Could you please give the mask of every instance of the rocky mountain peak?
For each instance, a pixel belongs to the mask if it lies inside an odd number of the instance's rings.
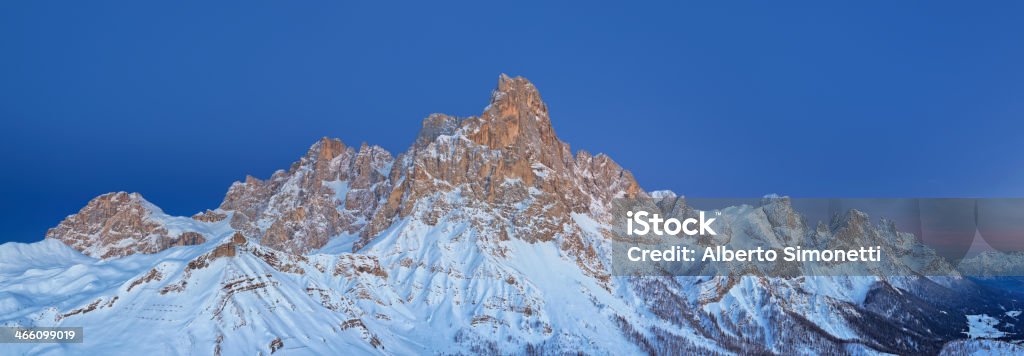
[[[774,227],[785,227],[791,229],[795,229],[805,227],[806,223],[803,218],[795,211],[792,205],[792,201],[790,197],[786,196],[769,195],[762,198],[760,204],[770,224]]]
[[[381,147],[362,144],[357,150],[344,144],[341,140],[324,137],[314,143],[300,160],[294,163],[288,171],[279,171],[266,181],[247,178],[245,182],[233,184],[218,210],[231,213],[231,227],[259,240],[266,246],[288,252],[304,253],[324,246],[330,238],[343,234],[353,234],[362,229],[368,217],[374,210],[380,197],[387,188],[387,176],[393,161],[392,155]]]
[[[198,232],[179,228],[168,228],[168,222],[171,218],[157,207],[146,200],[139,193],[116,192],[102,195],[93,199],[77,213],[67,217],[57,226],[47,231],[46,238],[58,240],[86,255],[101,258],[114,258],[136,253],[154,253],[172,246],[201,244],[206,241],[206,237]]]
[[[837,213],[833,215],[830,225],[830,229],[834,231],[845,229],[851,229],[862,230],[866,226],[870,225],[870,217],[865,213],[856,209],[850,209],[841,213]]]
[[[519,106],[532,107],[543,113],[547,112],[546,106],[541,99],[540,93],[534,85],[527,79],[519,76],[511,77],[504,73],[499,76],[497,87],[492,92],[490,103],[491,107],[504,107],[509,108]]]
[[[554,133],[548,114],[548,109],[535,86],[523,77],[512,77],[502,74],[499,78],[497,87],[492,93],[490,103],[481,117],[477,120],[469,121],[468,137],[475,142],[497,150],[513,146],[549,151],[560,151],[562,144]]]
[[[312,145],[305,156],[305,157],[314,161],[329,161],[342,154],[343,154],[347,147],[340,139],[323,137]]]

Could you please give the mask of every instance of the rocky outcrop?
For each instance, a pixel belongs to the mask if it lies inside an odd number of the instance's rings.
[[[262,245],[288,252],[305,253],[323,246],[330,238],[343,234],[354,234],[361,230],[388,187],[386,176],[393,162],[392,156],[382,148],[364,144],[357,150],[343,144],[340,140],[323,138],[312,146],[306,154],[288,170],[275,172],[270,179],[264,181],[251,177],[232,185],[218,211],[231,212],[230,226],[250,236],[258,237]]]
[[[117,192],[105,194],[93,199],[77,213],[66,218],[57,226],[48,230],[46,238],[58,240],[86,255],[99,258],[115,258],[137,253],[154,253],[170,247],[201,244],[207,240],[200,232],[190,231],[173,232],[167,226],[167,222],[170,218],[157,207],[147,201],[138,193]]]
[[[197,232],[191,231],[187,231],[180,234],[174,239],[166,239],[162,240],[167,242],[165,245],[161,247],[161,250],[172,247],[181,246],[190,246],[202,244],[206,242],[206,238],[201,234]]]
[[[223,220],[228,216],[225,213],[211,210],[206,210],[206,211],[193,215],[192,219],[199,221],[206,222],[218,222]]]

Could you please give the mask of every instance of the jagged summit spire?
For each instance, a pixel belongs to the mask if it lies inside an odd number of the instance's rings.
[[[551,148],[550,145],[561,146],[560,142],[555,135],[550,122],[547,107],[535,86],[528,80],[522,77],[511,77],[505,74],[500,74],[496,89],[492,92],[490,104],[481,116],[479,122],[473,123],[480,125],[471,132],[470,139],[478,143],[494,148],[500,148],[515,144],[526,146],[534,146],[529,149],[539,149],[545,147],[558,151],[559,147]]]
[[[497,86],[492,92],[491,104],[507,97],[508,94],[526,94],[526,96],[534,96],[539,100],[539,93],[534,85],[526,78],[519,76],[512,77],[503,73],[499,75]]]
[[[307,152],[306,157],[316,160],[317,159],[330,160],[346,149],[346,145],[338,138],[329,138],[325,136],[320,139],[312,145]]]
[[[499,75],[497,87],[492,92],[489,109],[499,108],[505,110],[514,108],[521,109],[531,109],[547,120],[547,107],[542,100],[538,90],[529,80],[520,76],[511,77],[503,73]]]
[[[554,134],[548,114],[548,110],[537,89],[528,79],[519,76],[513,77],[503,73],[499,75],[497,86],[492,92],[489,104],[481,115],[476,117],[458,117],[435,113],[423,120],[421,130],[417,138],[417,145],[427,144],[442,135],[453,135],[460,131],[473,141],[494,148],[500,148],[519,143],[525,146],[542,142],[546,145],[555,144],[560,146],[560,142]]]

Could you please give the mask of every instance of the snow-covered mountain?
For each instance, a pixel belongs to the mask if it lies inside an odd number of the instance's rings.
[[[672,192],[645,193],[629,173],[606,156],[573,151],[554,134],[546,106],[535,87],[526,80],[502,75],[483,114],[465,119],[439,114],[429,116],[411,148],[395,156],[376,146],[349,147],[337,140],[321,139],[296,163],[264,180],[249,177],[232,185],[220,207],[189,217],[171,217],[135,193],[112,193],[99,197],[49,231],[41,243],[0,245],[0,325],[84,326],[86,336],[83,344],[13,344],[2,352],[33,354],[83,353],[88,354],[523,354],[854,353],[1020,352],[1020,312],[1024,307],[1017,294],[969,279],[953,277],[817,277],[775,278],[752,276],[684,277],[614,276],[611,270],[612,216],[614,199],[644,197],[677,198]],[[761,205],[727,208],[722,219],[743,222],[744,232],[762,241],[792,240],[810,235],[898,242],[909,239],[888,223],[873,224],[865,214],[852,212],[811,229],[784,199],[766,199]],[[972,331],[984,319],[987,333]]]

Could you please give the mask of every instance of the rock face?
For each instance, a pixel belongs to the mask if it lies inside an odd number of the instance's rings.
[[[435,113],[427,118],[415,145],[398,157],[396,167],[392,172],[391,181],[395,182],[386,202],[376,213],[355,248],[359,248],[398,219],[410,216],[418,203],[431,205],[426,221],[436,221],[454,202],[447,196],[436,196],[441,192],[453,192],[464,201],[484,203],[500,216],[499,238],[512,236],[531,241],[545,241],[553,239],[570,217],[570,213],[593,213],[616,196],[632,196],[641,192],[632,175],[604,155],[592,156],[583,150],[574,158],[568,145],[558,139],[551,125],[546,106],[535,87],[525,79],[502,75],[485,112],[479,117],[457,118]]]
[[[48,230],[45,238],[56,239],[89,256],[101,258],[113,258],[138,253],[154,253],[173,246],[197,245],[205,242],[206,238],[197,231],[173,231],[166,226],[170,218],[158,208],[147,201],[138,193],[117,192],[105,194],[93,199],[76,214],[69,216],[57,226]]]
[[[284,251],[304,253],[324,246],[330,238],[343,234],[356,234],[362,229],[390,186],[386,178],[393,161],[392,156],[382,148],[363,144],[358,150],[345,146],[340,140],[324,138],[313,145],[306,154],[287,171],[277,171],[266,181],[251,177],[232,185],[218,211],[231,213],[230,226],[248,235],[259,237],[263,245]]]

